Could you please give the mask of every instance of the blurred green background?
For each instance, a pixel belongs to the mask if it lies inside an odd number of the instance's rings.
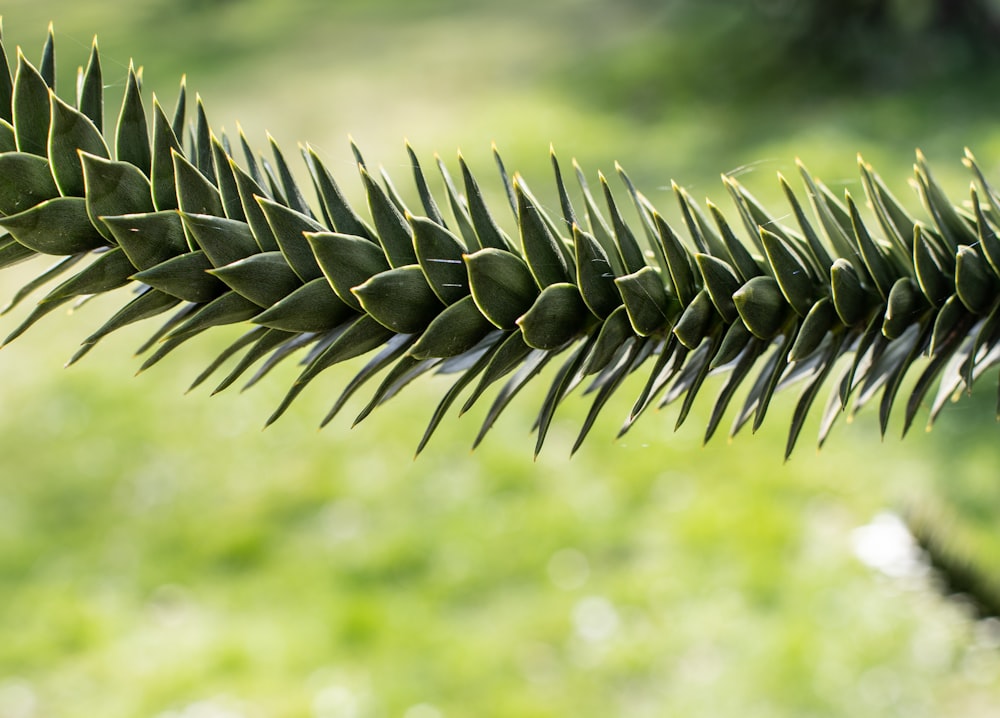
[[[933,433],[881,439],[871,410],[837,428],[821,454],[809,447],[815,417],[789,462],[780,461],[794,397],[778,398],[760,434],[700,446],[713,380],[685,426],[673,433],[676,409],[646,416],[622,442],[611,441],[643,378],[624,386],[572,461],[567,452],[590,401],[572,397],[560,411],[541,457],[532,462],[530,427],[543,385],[521,395],[476,453],[468,452],[484,410],[447,420],[418,461],[411,454],[447,381],[421,380],[353,431],[348,411],[319,434],[315,427],[358,364],[325,372],[275,426],[258,430],[296,374],[284,366],[250,392],[184,396],[186,386],[238,329],[193,343],[136,379],[133,352],[153,328],[123,330],[67,371],[61,364],[118,303],[113,297],[46,320],[0,355],[0,718],[92,716],[166,718],[564,716],[993,716],[1000,701],[1000,623],[976,620],[966,604],[944,597],[918,568],[876,570],[859,559],[897,544],[876,541],[886,511],[931,512],[943,538],[994,577],[1000,568],[1000,507],[993,379],[944,413]],[[347,134],[401,186],[409,185],[403,138],[408,138],[428,167],[436,150],[453,168],[458,147],[493,195],[491,141],[550,205],[549,142],[565,163],[576,156],[591,178],[621,162],[648,196],[674,219],[670,180],[725,204],[719,173],[731,171],[780,213],[776,171],[792,178],[796,156],[834,188],[857,190],[855,154],[860,151],[912,208],[919,205],[906,185],[915,146],[923,147],[942,183],[959,199],[969,182],[958,160],[968,144],[992,177],[1000,167],[995,3],[886,2],[508,0],[500,4],[434,0],[89,2],[8,0],[3,6],[3,42],[37,62],[49,20],[56,22],[58,80],[66,96],[97,32],[110,98],[120,94],[130,57],[144,67],[145,89],[172,107],[181,73],[204,99],[213,127],[244,131],[262,149],[269,131],[291,156],[298,141],[312,142],[356,198],[360,196]],[[0,274],[0,295],[10,296],[39,266]],[[20,307],[2,320],[5,335],[28,311]]]

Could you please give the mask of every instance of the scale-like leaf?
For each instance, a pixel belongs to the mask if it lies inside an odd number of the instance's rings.
[[[61,194],[65,196],[84,196],[84,180],[79,151],[105,158],[110,158],[109,151],[99,130],[88,117],[59,99],[56,95],[51,95],[51,123],[48,140],[48,156],[52,174]]]
[[[557,349],[578,336],[588,322],[589,313],[577,287],[570,283],[562,282],[549,285],[542,291],[527,312],[517,319],[516,323],[523,333],[525,341],[531,347],[548,351]]]
[[[35,154],[20,152],[5,152],[0,155],[0,214],[13,215],[60,195],[49,168],[49,164],[44,157]]]
[[[351,290],[363,283],[373,276],[389,269],[389,265],[384,255],[377,245],[365,238],[337,233],[318,232],[304,234],[324,274],[338,298],[358,311],[363,311],[360,302]]]
[[[417,264],[413,264],[388,270],[373,276],[351,290],[357,298],[365,312],[394,332],[406,334],[420,332],[438,315],[443,308]]]
[[[88,216],[86,199],[73,197],[58,197],[43,202],[21,212],[0,218],[0,226],[6,230],[22,245],[42,254],[67,255],[87,251],[105,246],[106,242],[90,222]]]
[[[254,323],[288,332],[309,333],[328,331],[355,316],[356,312],[339,298],[332,290],[325,278],[320,277],[299,286],[277,301],[252,319]]]
[[[493,248],[486,248],[464,256],[468,274],[471,293],[479,309],[488,320],[501,329],[514,329],[517,321],[533,304],[539,292],[527,263],[516,254]]]
[[[427,218],[407,216],[413,229],[415,250],[418,262],[433,291],[444,304],[450,305],[466,297],[469,293],[469,282],[463,259],[465,249],[461,241],[444,227]]]

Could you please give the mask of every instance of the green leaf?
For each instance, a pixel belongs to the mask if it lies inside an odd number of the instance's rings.
[[[636,272],[616,279],[615,283],[621,295],[634,331],[641,336],[647,336],[671,327],[680,312],[680,307],[676,298],[667,293],[658,271],[652,267],[648,266]]]
[[[279,147],[273,137],[269,133],[267,137],[273,155],[286,200],[288,208],[314,221],[312,213],[301,192],[289,168]]]
[[[835,340],[829,346],[820,359],[819,367],[808,387],[804,390],[797,403],[793,414],[784,456],[786,461],[790,457],[807,416],[808,412],[834,365],[838,356],[839,346]]]
[[[102,69],[100,61],[97,40],[96,36],[93,41],[87,65],[79,82],[79,89],[78,104],[80,111],[92,121],[98,132],[103,132],[104,101]]]
[[[685,224],[698,252],[719,257],[726,257],[728,252],[720,236],[712,229],[698,206],[683,187],[672,181],[671,186],[680,207]]]
[[[369,416],[376,408],[390,399],[416,378],[434,368],[440,361],[436,359],[420,360],[408,355],[404,355],[398,360],[378,387],[368,403],[356,417],[352,426],[355,426]]]
[[[35,278],[22,285],[5,306],[0,310],[0,314],[6,314],[27,297],[38,289],[70,269],[87,256],[86,252],[61,258],[54,264]],[[34,252],[23,247],[8,236],[8,242],[24,250],[30,256],[37,256]],[[7,247],[0,241],[0,256]]]
[[[972,190],[972,202],[975,212],[977,231],[979,241],[978,245],[993,271],[994,275],[1000,278],[1000,240],[985,217],[976,192]]]
[[[91,154],[80,152],[86,191],[86,206],[88,217],[95,228],[109,240],[113,240],[113,234],[103,220],[106,217],[150,212],[154,209],[151,194],[151,187],[146,177],[131,164],[104,159]]]
[[[175,137],[182,140],[186,126],[186,101],[187,97],[186,86],[186,75],[182,75],[174,113],[171,122],[171,128]]]
[[[367,171],[361,168],[361,174],[367,194],[370,211],[374,222],[378,238],[390,265],[395,268],[416,264],[417,260],[414,250],[410,227],[403,215],[389,199],[385,192],[370,176]]]
[[[639,193],[621,165],[615,162],[616,173],[625,185],[639,219],[640,224],[648,241],[649,249],[656,260],[658,266],[662,271],[667,272],[667,262],[663,251],[661,238],[659,236],[659,231],[654,222],[655,209],[646,197]]]
[[[105,246],[105,241],[93,226],[88,217],[85,198],[60,197],[48,200],[22,212],[0,218],[0,226],[7,230],[21,244],[33,250],[44,254],[67,255],[90,250]]]
[[[820,347],[824,339],[832,328],[839,324],[839,319],[832,301],[827,297],[823,297],[815,303],[803,320],[794,344],[789,353],[789,361],[795,362],[807,359]]]
[[[891,240],[900,256],[905,257],[912,255],[913,251],[912,243],[914,236],[915,222],[908,217],[885,186],[878,179],[871,167],[864,162],[859,155],[858,162],[867,199],[874,211],[884,234]]]
[[[459,153],[459,162],[466,190],[469,213],[479,241],[479,246],[483,248],[494,248],[502,250],[511,250],[511,244],[505,233],[501,230],[487,207],[478,184],[461,155]]]
[[[0,62],[0,119],[7,123],[11,123],[13,118],[12,113],[12,106],[13,84],[7,59],[7,54],[3,44],[2,39],[0,39],[0,58],[2,58],[2,62]]]
[[[180,300],[174,296],[152,289],[147,289],[139,294],[115,314],[96,331],[86,338],[83,342],[85,346],[92,346],[112,332],[136,322],[151,318],[177,305]]]
[[[49,88],[39,73],[18,49],[18,62],[13,84],[13,116],[12,123],[14,127],[18,151],[46,157],[50,118]]]
[[[197,249],[203,250],[211,263],[216,268],[225,266],[244,258],[258,253],[258,247],[245,223],[219,216],[200,214],[190,214],[182,212],[181,216],[184,226]]]
[[[405,144],[405,146],[412,169],[414,181],[423,207],[428,219],[434,223],[446,228],[446,224],[435,199],[428,185],[416,155],[408,140]]]
[[[285,412],[292,402],[320,372],[336,364],[360,356],[385,343],[393,337],[394,333],[368,315],[363,315],[353,322],[341,333],[320,353],[309,362],[277,408],[268,419],[265,426],[272,424]]]
[[[955,274],[956,291],[963,304],[973,313],[979,315],[985,315],[997,300],[997,278],[991,271],[989,265],[975,250],[962,244],[958,249]]]
[[[955,289],[954,280],[954,270],[948,267],[934,245],[918,225],[915,229],[913,245],[913,263],[918,284],[925,298],[935,307],[940,307],[947,298],[952,295]]]
[[[622,305],[612,312],[602,324],[595,343],[583,371],[588,375],[597,373],[606,368],[616,355],[628,341],[636,337],[625,306]]]
[[[730,361],[738,359],[732,369],[728,379],[714,402],[703,439],[703,443],[707,444],[716,431],[738,388],[749,375],[750,370],[759,358],[768,348],[769,344],[752,336],[741,322],[735,322],[724,337],[717,353],[716,358],[726,350],[726,344],[736,327],[740,327],[745,335],[746,339],[739,351],[733,355]],[[714,357],[709,366],[710,370],[719,365]]]
[[[212,361],[196,378],[188,388],[186,392],[191,392],[203,383],[227,361],[245,348],[259,346],[268,335],[274,336],[284,334],[286,335],[268,349],[273,348],[290,335],[274,330],[270,330],[263,327],[254,327],[240,336],[237,340],[233,342],[217,355]]]
[[[727,249],[733,267],[742,281],[746,281],[753,277],[764,273],[753,256],[736,236],[721,211],[716,205],[709,201],[707,205],[708,209],[720,231],[722,237]]]
[[[265,309],[271,306],[302,285],[301,281],[288,265],[280,252],[256,253],[220,266],[209,256],[215,268],[206,271],[222,280],[229,288]]]
[[[257,326],[247,333],[263,332],[250,349],[236,364],[212,392],[213,395],[225,390],[239,379],[254,364],[270,354],[265,363],[246,383],[243,388],[248,388],[260,380],[284,359],[288,357],[305,343],[302,336],[289,332]]]
[[[124,98],[118,119],[115,140],[116,160],[131,163],[148,176],[151,168],[151,150],[146,118],[137,77],[134,68],[130,63]]]
[[[483,352],[481,357],[468,369],[463,372],[461,376],[450,388],[436,408],[415,451],[415,456],[419,455],[426,446],[432,435],[443,418],[447,410],[451,406],[462,390],[472,382],[484,369],[492,359],[499,344],[499,340]]]
[[[587,325],[590,315],[577,287],[569,283],[555,283],[547,286],[539,295],[528,311],[516,321],[524,336],[525,343],[534,348],[549,351],[559,348],[579,335]]]
[[[915,169],[918,189],[925,204],[941,234],[948,243],[952,251],[957,251],[960,244],[972,244],[976,239],[975,232],[968,222],[962,218],[944,192],[934,179],[927,162],[921,151],[917,150],[917,163]]]
[[[616,276],[604,250],[594,237],[574,225],[573,234],[577,275],[576,279],[583,298],[591,312],[600,319],[605,319],[622,305],[622,299],[614,282]]]
[[[175,181],[173,153],[183,154],[180,142],[172,130],[171,125],[159,103],[154,98],[153,107],[153,135],[151,157],[151,185],[154,204],[157,210],[178,209],[177,191]]]
[[[361,237],[329,232],[305,233],[305,236],[325,276],[336,295],[349,306],[358,311],[362,311],[361,304],[351,290],[362,284],[370,278],[389,269],[389,265],[380,247],[369,240]]]
[[[461,300],[469,295],[468,279],[463,256],[465,249],[461,241],[444,227],[427,218],[406,216],[412,227],[415,253],[420,266],[429,284],[442,303],[449,305]]]
[[[85,269],[60,284],[47,294],[43,301],[47,302],[76,296],[98,294],[111,291],[128,283],[134,271],[134,267],[120,247],[115,247],[101,254]]]
[[[813,207],[814,211],[819,218],[829,241],[834,250],[834,255],[851,262],[858,274],[867,274],[863,261],[858,255],[858,249],[854,240],[854,233],[848,217],[846,222],[840,221],[834,211],[836,204],[828,201],[825,189],[818,181],[814,179],[801,162],[796,162],[807,188],[807,194]]]
[[[0,214],[13,215],[28,209],[45,201],[59,196],[59,191],[54,182],[47,160],[35,154],[19,152],[0,153]]]
[[[504,189],[504,193],[508,200],[508,203],[515,218],[517,213],[516,203],[516,199],[514,195],[513,187],[495,141],[492,145],[492,152],[497,169],[500,175],[502,184]]]
[[[771,362],[766,370],[760,374],[758,381],[748,395],[747,399],[742,412],[730,434],[735,435],[744,421],[748,411],[753,411],[753,417],[752,432],[756,432],[762,424],[774,393],[787,368],[789,353],[797,336],[797,329],[793,329],[782,334],[773,353]]]
[[[770,276],[753,277],[734,294],[733,299],[738,312],[743,322],[753,335],[761,339],[768,340],[776,336],[786,321],[790,308],[783,296],[777,281]]]
[[[571,228],[579,224],[578,220],[562,176],[558,161],[555,152],[554,146],[550,145],[550,160],[553,170],[565,227]]]
[[[760,228],[760,236],[769,263],[783,295],[794,311],[801,317],[805,317],[811,309],[817,298],[817,288],[807,264],[792,245],[767,229]]]
[[[656,213],[654,220],[665,255],[673,288],[683,306],[687,306],[693,299],[699,288],[696,281],[692,258],[690,252],[683,246],[671,227],[660,215]]]
[[[326,219],[338,233],[358,236],[374,240],[374,233],[348,203],[335,180],[311,146],[307,146],[303,153]]]
[[[13,126],[0,118],[0,153],[16,152],[17,148],[15,134]]]
[[[529,354],[517,373],[507,381],[498,394],[488,412],[473,443],[473,448],[478,447],[503,411],[527,383],[540,373],[555,354],[554,352],[546,352],[538,350]]]
[[[732,296],[741,286],[740,280],[735,270],[726,262],[711,255],[697,253],[694,258],[703,279],[703,285],[714,305],[726,324],[731,324],[739,318]]]
[[[902,277],[896,281],[890,292],[881,332],[889,339],[899,339],[910,325],[914,323],[931,307],[921,293],[916,282],[907,277]]]
[[[39,72],[46,84],[50,89],[55,90],[55,51],[53,25],[50,21],[46,41],[43,47],[41,62],[39,66]]]
[[[696,349],[707,336],[720,317],[716,311],[707,291],[703,289],[695,297],[692,301],[684,310],[674,326],[672,331],[683,345],[692,350]]]
[[[179,152],[172,151],[173,162],[177,196],[179,209],[188,214],[212,215],[219,217],[224,216],[221,196],[218,190],[206,177]]]
[[[506,330],[515,328],[517,319],[531,307],[538,295],[539,291],[528,266],[518,255],[494,248],[486,248],[464,256],[469,280],[470,291],[481,313],[498,328]]]
[[[468,411],[489,387],[498,380],[520,366],[525,359],[534,353],[539,357],[546,353],[533,349],[526,344],[520,331],[511,331],[503,334],[485,368],[479,381],[459,412],[460,415]]]
[[[408,334],[422,331],[442,311],[443,305],[437,298],[417,264],[394,268],[375,275],[351,290],[365,311],[382,324],[397,333]]]
[[[435,155],[436,164],[444,182],[446,194],[451,211],[460,234],[465,241],[466,246],[473,251],[483,248],[474,228],[467,204],[464,199],[460,196],[448,171],[440,157]]]
[[[257,198],[282,253],[291,267],[304,283],[322,276],[322,272],[304,234],[307,233],[324,232],[325,228],[310,217],[295,210],[263,198]]]
[[[587,224],[592,235],[601,245],[613,269],[614,276],[619,276],[625,273],[621,257],[611,230],[597,206],[594,198],[591,193],[582,169],[574,159],[573,164],[576,175],[584,200],[586,210]]]
[[[236,293],[229,291],[207,303],[197,311],[188,319],[168,335],[168,339],[177,339],[189,336],[214,326],[220,326],[249,320],[259,313],[260,309],[256,304]]]
[[[260,314],[253,318],[254,323],[291,332],[324,332],[340,325],[356,315],[355,311],[336,296],[326,280],[320,277],[298,287]]]
[[[217,169],[216,174],[219,189],[225,214],[227,218],[245,222],[246,216],[242,206],[242,199],[230,162],[231,158],[222,143],[212,134],[211,139],[211,145],[214,165]]]
[[[445,308],[430,324],[411,349],[409,353],[417,359],[446,358],[460,355],[472,349],[489,334],[497,331],[496,327],[480,313],[472,296],[466,296]]]
[[[395,363],[408,351],[415,339],[409,335],[393,335],[375,357],[369,360],[359,372],[348,382],[332,407],[320,423],[321,428],[333,420],[353,394],[370,379],[390,365]]]
[[[193,143],[191,155],[196,167],[213,185],[217,185],[217,176],[211,149],[211,131],[201,96],[196,96],[196,120],[194,130],[192,134]]]
[[[206,272],[214,267],[203,250],[179,255],[135,274],[134,279],[149,285],[162,292],[186,301],[202,303],[211,301],[226,291],[226,286],[218,279]]]
[[[966,314],[967,324],[960,331],[950,335],[944,346],[939,346],[927,364],[924,371],[914,384],[912,391],[906,405],[902,437],[907,434],[920,407],[935,379],[939,376],[961,344],[963,339],[972,323],[971,315]]]
[[[143,271],[189,250],[180,215],[175,211],[169,210],[159,212],[123,215],[103,218],[104,222],[135,268]]]
[[[244,171],[230,157],[229,162],[229,168],[237,187],[245,220],[248,224],[255,240],[262,251],[280,251],[279,245],[258,199],[269,195],[249,174]]]
[[[599,174],[599,179],[611,219],[617,249],[615,253],[620,255],[620,262],[628,273],[635,273],[647,266],[643,253],[632,231],[624,220],[611,192],[610,186],[603,174]]]
[[[572,353],[570,357],[559,370],[543,402],[534,427],[537,433],[534,454],[536,458],[540,452],[556,410],[565,397],[569,394],[582,378],[582,367],[595,338],[591,336]]]
[[[48,154],[52,174],[62,196],[84,196],[84,182],[80,156],[78,150],[105,158],[110,158],[109,151],[100,132],[89,118],[65,103],[53,94],[51,98],[51,123],[48,140]]]
[[[819,236],[808,220],[802,207],[786,179],[779,172],[778,179],[787,200],[791,206],[797,222],[802,230],[815,262],[821,271],[828,273],[833,260]]]
[[[526,192],[519,178],[514,178],[514,189],[518,205],[519,223],[521,234],[522,253],[539,288],[543,289],[550,285],[567,282],[570,278],[570,269],[558,245],[561,240],[550,231],[548,224],[543,218],[541,209]]]
[[[873,303],[870,295],[864,288],[854,264],[843,258],[837,258],[831,268],[831,294],[836,310],[844,325],[853,326],[866,319],[870,314],[870,310]]]
[[[847,199],[854,230],[854,235],[867,270],[872,279],[879,294],[886,301],[892,286],[898,278],[894,273],[883,251],[872,238],[862,220],[856,206],[848,194]]]
[[[723,340],[716,354],[711,360],[712,370],[724,366],[737,359],[751,341],[756,340],[754,336],[742,321],[734,321],[728,328],[723,336]]]

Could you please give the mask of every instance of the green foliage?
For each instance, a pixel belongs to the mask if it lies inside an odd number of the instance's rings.
[[[624,434],[648,407],[681,401],[680,425],[710,372],[729,374],[704,437],[709,439],[741,384],[750,386],[730,432],[761,425],[776,390],[805,383],[793,416],[785,453],[790,453],[821,386],[841,364],[821,420],[820,445],[843,410],[856,411],[877,397],[883,434],[907,373],[923,354],[929,359],[905,401],[904,432],[910,427],[931,387],[940,379],[929,417],[932,422],[951,396],[972,385],[999,357],[1000,201],[967,151],[965,162],[974,175],[971,203],[960,207],[947,198],[918,151],[915,182],[928,218],[916,218],[892,195],[870,165],[858,159],[869,219],[849,193],[842,200],[799,164],[806,191],[801,197],[781,178],[796,224],[779,221],[730,175],[722,178],[735,210],[729,219],[711,202],[706,210],[674,184],[686,231],[677,231],[618,168],[635,219],[629,223],[607,180],[600,175],[603,211],[578,168],[579,212],[552,153],[561,214],[550,215],[519,174],[509,175],[493,149],[517,228],[508,236],[463,159],[464,196],[439,161],[455,229],[443,218],[414,152],[408,147],[421,208],[410,209],[383,171],[380,182],[354,147],[368,203],[369,224],[348,202],[315,150],[302,151],[320,207],[310,208],[278,145],[271,139],[272,160],[255,156],[241,134],[245,169],[233,157],[228,136],[216,137],[199,100],[195,120],[187,127],[184,87],[171,123],[155,99],[151,134],[137,74],[130,66],[114,136],[105,142],[96,42],[74,106],[59,98],[44,64],[54,62],[55,45],[50,32],[41,72],[19,53],[11,85],[3,164],[0,262],[6,266],[40,254],[63,257],[17,297],[68,273],[6,341],[18,336],[53,307],[135,283],[130,301],[83,344],[74,361],[112,330],[174,310],[144,346],[146,368],[211,327],[248,322],[256,324],[211,367],[243,352],[244,358],[217,391],[262,361],[255,380],[293,352],[305,352],[302,372],[268,423],[279,417],[312,379],[335,364],[380,349],[336,402],[331,417],[360,386],[384,371],[385,377],[358,421],[423,373],[457,375],[419,446],[423,447],[459,391],[478,382],[463,411],[504,378],[477,441],[481,440],[511,399],[543,366],[566,353],[536,417],[538,452],[557,406],[582,383],[595,397],[573,449],[581,444],[601,409],[627,376],[641,371],[648,379],[619,433]]]

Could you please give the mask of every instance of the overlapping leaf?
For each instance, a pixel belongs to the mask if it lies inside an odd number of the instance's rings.
[[[709,200],[704,208],[675,183],[684,229],[674,228],[616,166],[638,221],[628,224],[606,176],[598,174],[603,209],[575,162],[578,204],[551,153],[560,217],[551,216],[520,175],[509,176],[494,147],[499,183],[516,222],[507,230],[471,167],[459,156],[460,184],[437,157],[444,194],[439,201],[413,149],[406,146],[422,211],[408,207],[386,173],[370,169],[354,145],[366,207],[353,207],[316,151],[306,146],[301,154],[318,203],[312,207],[276,142],[268,137],[270,159],[255,154],[241,133],[242,162],[233,156],[229,138],[214,136],[201,100],[189,126],[184,85],[171,120],[154,99],[148,113],[138,75],[130,66],[115,128],[104,128],[103,76],[95,42],[74,101],[56,95],[51,71],[56,47],[50,34],[39,70],[20,52],[13,66],[0,51],[11,87],[0,95],[0,268],[45,254],[59,258],[15,295],[9,308],[53,282],[8,342],[63,303],[132,286],[121,308],[87,339],[71,362],[117,328],[159,317],[161,322],[141,349],[147,369],[194,336],[222,324],[244,324],[248,330],[193,381],[197,386],[230,363],[217,392],[253,370],[247,385],[256,383],[281,361],[296,354],[303,368],[269,422],[280,416],[319,373],[336,364],[375,352],[333,404],[324,425],[368,382],[378,383],[358,421],[428,372],[454,377],[419,444],[420,451],[463,392],[462,413],[500,384],[475,443],[481,441],[514,397],[554,360],[558,365],[542,398],[535,426],[539,451],[559,406],[577,389],[594,395],[574,451],[630,375],[640,374],[640,391],[622,425],[623,434],[650,405],[681,402],[676,424],[682,424],[711,373],[727,375],[710,413],[705,439],[712,436],[742,386],[747,391],[730,430],[762,425],[775,392],[802,384],[786,448],[790,453],[825,381],[836,374],[820,424],[820,444],[844,409],[853,413],[877,397],[882,432],[897,398],[905,402],[904,433],[937,383],[929,418],[1000,359],[1000,200],[968,152],[963,162],[974,172],[970,205],[952,204],[918,152],[915,184],[923,212],[915,217],[891,194],[871,166],[859,161],[865,203],[836,196],[800,164],[804,194],[778,177],[796,224],[782,224],[731,176],[723,181],[734,208],[730,216]],[[923,368],[904,401],[905,377],[916,363]]]

